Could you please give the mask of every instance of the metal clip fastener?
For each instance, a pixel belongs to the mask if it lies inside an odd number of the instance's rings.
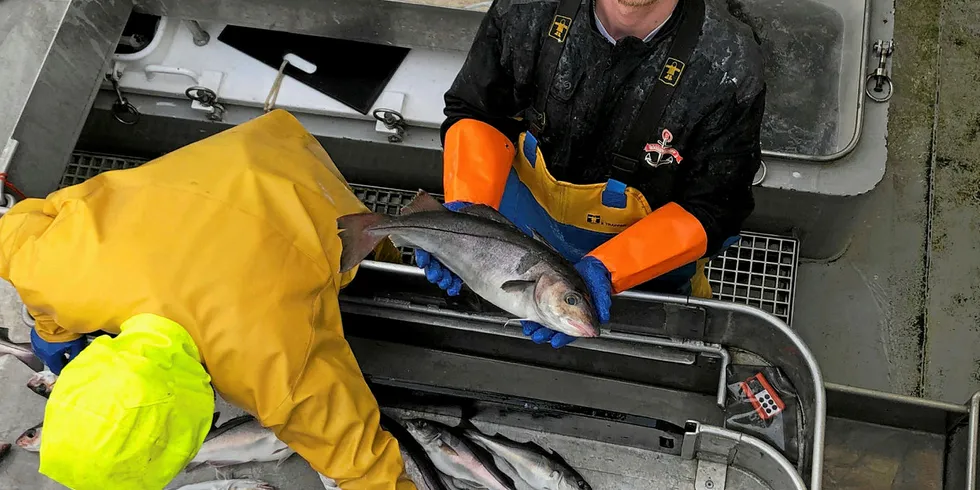
[[[388,141],[392,143],[397,143],[403,141],[405,130],[405,125],[403,116],[399,112],[389,109],[375,109],[373,112],[373,117],[384,124],[387,129],[396,131],[396,133],[388,135]]]
[[[893,91],[893,83],[886,70],[886,66],[887,58],[893,54],[895,43],[891,40],[886,42],[880,39],[875,42],[873,49],[874,54],[879,57],[878,66],[873,72],[869,74],[866,80],[866,93],[868,97],[877,102],[886,102],[891,98]],[[873,93],[881,94],[884,90],[885,96],[874,95]]]
[[[222,104],[217,102],[217,94],[212,90],[208,88],[200,86],[192,86],[185,90],[185,96],[191,100],[199,102],[203,106],[211,109],[206,116],[209,121],[219,122],[223,120],[225,109]]]
[[[121,123],[127,125],[133,125],[137,123],[140,118],[140,113],[134,105],[132,104],[123,96],[119,87],[119,80],[121,73],[114,71],[104,76],[111,84],[116,94],[117,99],[111,107],[111,112],[116,120]]]

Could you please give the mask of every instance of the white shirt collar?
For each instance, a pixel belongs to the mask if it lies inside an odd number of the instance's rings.
[[[618,42],[611,36],[603,25],[597,14],[595,7],[593,5],[593,12],[596,25],[600,33],[610,42],[615,45]],[[650,32],[642,41],[646,42],[652,39],[656,34],[667,22],[672,17],[673,13],[662,23]]]

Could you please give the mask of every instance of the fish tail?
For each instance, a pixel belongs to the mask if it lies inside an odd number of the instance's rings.
[[[352,269],[371,253],[380,242],[387,236],[383,233],[376,232],[372,229],[393,219],[381,213],[368,212],[342,216],[336,220],[342,245],[340,273],[346,272]]]

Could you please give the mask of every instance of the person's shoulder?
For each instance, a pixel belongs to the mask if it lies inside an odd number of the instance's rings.
[[[705,0],[705,18],[702,38],[699,44],[699,50],[708,66],[709,72],[725,82],[734,84],[736,88],[736,97],[740,101],[752,98],[764,88],[764,56],[762,48],[751,26],[734,16],[728,9],[726,0]]]

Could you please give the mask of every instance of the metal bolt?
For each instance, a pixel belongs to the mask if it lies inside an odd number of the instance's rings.
[[[712,489],[714,486],[714,484],[712,480],[709,479],[705,482],[704,486],[708,489]]]

